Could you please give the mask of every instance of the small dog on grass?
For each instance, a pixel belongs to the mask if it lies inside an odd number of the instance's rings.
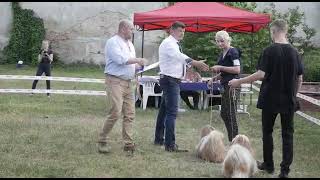
[[[247,178],[252,176],[257,170],[257,165],[256,161],[254,157],[254,153],[252,148],[248,137],[244,135],[237,135],[232,141],[229,149],[223,163],[223,174],[225,177],[232,178]]]
[[[218,163],[222,163],[224,159],[225,153],[225,147],[223,141],[224,137],[222,133],[216,130],[211,126],[207,125],[201,129],[200,135],[201,137],[200,141],[196,147],[196,155],[201,159],[211,162]]]

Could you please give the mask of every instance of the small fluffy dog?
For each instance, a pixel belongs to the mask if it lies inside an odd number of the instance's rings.
[[[223,162],[225,154],[225,147],[223,141],[224,137],[222,133],[216,130],[212,127],[208,125],[201,129],[200,135],[201,137],[200,141],[196,147],[196,155],[201,159],[211,162],[219,163]]]
[[[238,135],[232,140],[230,148],[228,151],[223,163],[223,173],[225,177],[232,178],[247,178],[252,176],[257,170],[257,165],[256,161],[254,157],[254,153],[252,148],[248,137],[244,135]]]

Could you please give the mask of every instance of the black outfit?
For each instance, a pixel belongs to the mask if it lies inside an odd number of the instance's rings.
[[[231,142],[234,137],[238,134],[238,127],[236,117],[237,105],[237,101],[239,98],[239,93],[240,93],[238,89],[231,89],[228,84],[229,81],[235,78],[239,78],[239,74],[233,74],[225,72],[221,72],[221,78],[220,82],[224,89],[222,92],[221,105],[221,110],[220,114],[225,124],[228,134],[228,138],[230,142]],[[224,58],[223,59],[223,54],[222,52],[219,58],[218,65],[220,65],[228,67],[233,67],[234,65],[234,60],[238,60],[240,61],[241,52],[239,49],[235,48],[230,48],[226,54]],[[235,98],[237,99],[232,99]]]
[[[46,76],[51,76],[51,65],[49,57],[49,56],[54,53],[49,49],[48,51],[40,50],[41,60],[38,66],[37,73],[36,71],[36,76],[41,76],[44,72]],[[32,85],[32,89],[35,89],[38,82],[38,80],[34,80]],[[50,80],[46,80],[46,85],[47,89],[50,89]],[[48,96],[51,94],[47,93]]]
[[[298,76],[303,74],[303,68],[300,57],[297,50],[291,44],[286,44],[274,43],[263,51],[256,69],[266,72],[261,86],[257,104],[257,108],[262,109],[263,152],[264,166],[267,170],[274,170],[273,151],[273,139],[272,135],[274,123],[278,113],[280,114],[281,120],[282,139],[283,153],[282,151],[281,173],[289,174],[290,166],[293,160],[293,139],[294,127],[293,121],[294,113],[299,107],[298,101],[296,96],[298,84]]]
[[[180,95],[183,100],[187,105],[190,109],[198,109],[198,106],[200,97],[200,93],[196,91],[180,91]],[[188,97],[191,96],[192,96],[193,100],[193,105],[191,105],[191,104]]]

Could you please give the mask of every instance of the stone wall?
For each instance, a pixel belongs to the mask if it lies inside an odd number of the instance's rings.
[[[133,20],[133,13],[149,11],[159,9],[167,6],[167,2],[79,2],[22,2],[21,7],[25,9],[32,9],[37,15],[43,19],[46,31],[46,38],[52,41],[52,47],[54,52],[58,54],[60,60],[66,63],[82,62],[87,63],[104,64],[104,47],[106,40],[117,32],[118,22],[122,19],[128,19]],[[0,51],[7,45],[9,38],[9,33],[12,21],[11,2],[0,2],[0,21],[2,25],[0,27]],[[157,61],[158,53],[157,49],[159,45],[155,42],[158,36],[162,35],[164,31],[151,31],[145,32],[144,51],[144,57],[149,58],[151,62]],[[134,37],[134,42],[137,52],[137,56],[141,56],[141,40],[142,32],[136,32]]]

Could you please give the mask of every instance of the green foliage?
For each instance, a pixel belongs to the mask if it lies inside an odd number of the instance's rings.
[[[309,82],[320,82],[320,60],[319,62],[320,56],[320,49],[313,49],[315,50],[311,50],[304,54],[303,58],[304,70],[304,78],[303,76],[304,81]]]
[[[19,2],[12,2],[13,20],[12,30],[11,30],[9,43],[4,49],[4,54],[3,63],[15,63],[19,60],[23,61],[27,64],[36,64],[38,55],[41,48],[41,43],[45,36],[45,32],[43,20],[35,15],[33,11],[29,9],[22,9],[19,4]]]
[[[269,29],[265,28],[256,33],[252,34],[238,33],[229,33],[232,38],[231,46],[241,49],[242,53],[241,61],[242,65],[242,69],[243,73],[251,73],[255,72],[255,68],[258,60],[262,51],[266,47],[271,44],[271,39]],[[310,51],[313,47],[310,40],[316,33],[315,29],[309,27],[302,21],[304,18],[304,13],[300,12],[298,7],[291,9],[284,14],[276,11],[274,3],[272,3],[266,8],[261,12],[270,14],[273,20],[278,18],[282,18],[287,20],[289,25],[288,38],[291,43],[298,48],[300,52],[305,52]],[[182,43],[183,51],[191,57],[197,59],[207,59],[207,63],[211,66],[217,64],[217,59],[221,50],[211,41],[214,40],[215,33],[192,33],[186,32],[184,39]],[[226,2],[225,4],[229,6],[233,6],[242,9],[251,11],[255,11],[257,4],[252,2]],[[301,27],[305,37],[297,37],[297,27]]]
[[[315,28],[310,28],[304,21],[305,17],[304,12],[300,12],[299,5],[294,8],[290,8],[289,7],[288,12],[281,14],[282,13],[276,11],[275,9],[275,5],[274,3],[270,3],[269,7],[268,7],[262,11],[266,13],[272,14],[272,20],[279,19],[277,18],[285,19],[288,23],[289,28],[288,31],[288,38],[289,42],[295,46],[301,53],[309,51],[314,47],[310,40],[311,38],[315,36],[316,32]],[[303,33],[302,37],[297,35],[297,31],[300,27]]]

